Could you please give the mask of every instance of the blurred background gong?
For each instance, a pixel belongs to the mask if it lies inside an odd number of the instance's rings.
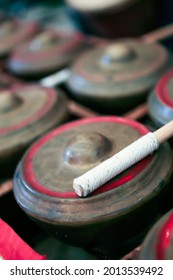
[[[134,36],[138,36],[150,30],[155,28],[158,24],[158,5],[159,5],[158,1],[152,0],[97,0],[93,1],[81,0],[66,0],[68,11],[74,21],[81,30],[86,33],[93,34],[104,37],[113,38],[119,37]]]
[[[172,60],[167,50],[159,44],[154,43],[150,44],[131,39],[116,40],[116,43],[108,43],[103,46],[95,48],[80,55],[72,64],[70,77],[67,82],[67,86],[73,98],[93,109],[95,109],[102,113],[111,113],[115,114],[124,112],[134,107],[145,100],[150,90],[163,73],[170,67]]]
[[[62,32],[52,29],[48,28],[43,30],[33,38],[25,43],[16,48],[12,53],[7,62],[7,67],[9,71],[15,75],[30,79],[39,78],[58,70],[70,63],[74,57],[80,51],[82,47],[83,39],[82,35],[77,33],[71,34],[66,34]]]
[[[7,56],[12,50],[15,47],[24,41],[30,38],[38,31],[38,24],[31,22],[27,22],[23,20],[15,19],[7,19],[0,22],[0,42],[1,40],[0,49],[0,56],[1,58]]]
[[[0,93],[0,167],[1,173],[0,177],[8,174],[13,171],[16,164],[20,157],[28,146],[36,139],[47,131],[66,120],[67,116],[67,109],[65,96],[60,93],[58,93],[52,89],[48,89],[37,85],[16,85],[7,90],[1,90]]]
[[[161,126],[165,124],[173,119],[173,69],[169,70],[163,77],[161,77],[157,84],[155,88],[149,96],[148,103],[148,107],[149,115],[153,121],[157,126]]]
[[[74,191],[72,186],[74,178],[82,174],[114,154],[141,136],[147,133],[148,129],[141,124],[127,119],[115,117],[95,117],[71,122],[59,127],[43,137],[32,145],[23,158],[16,171],[14,179],[14,192],[15,198],[21,208],[33,219],[56,238],[69,245],[81,247],[114,258],[120,257],[140,243],[149,226],[152,224],[156,217],[169,208],[169,202],[170,192],[169,183],[171,176],[173,165],[173,161],[169,144],[165,143],[161,146],[157,152],[143,160],[113,179],[86,198],[79,198]]]
[[[158,220],[155,224],[151,229],[144,240],[140,254],[140,259],[149,260],[173,260],[173,210],[171,210]]]

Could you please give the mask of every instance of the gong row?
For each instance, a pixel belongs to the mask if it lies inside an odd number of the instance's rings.
[[[69,118],[69,114],[65,94],[61,91],[41,86],[37,84],[25,84],[15,85],[2,91],[0,95],[0,163],[1,174],[12,172],[18,163],[14,177],[14,192],[15,198],[21,208],[35,221],[60,240],[70,245],[82,247],[112,258],[119,257],[141,243],[146,234],[153,225],[157,219],[172,208],[172,196],[171,183],[173,160],[171,148],[168,143],[162,144],[158,151],[113,179],[91,195],[86,198],[79,198],[73,190],[72,185],[73,179],[111,156],[141,136],[148,132],[148,128],[137,122],[119,117],[111,116],[132,108],[143,101],[149,96],[149,106],[150,116],[157,125],[161,125],[172,118],[172,79],[173,75],[171,54],[159,44],[147,44],[137,40],[129,40],[125,39],[112,44],[106,42],[101,46],[80,54],[75,60],[71,68],[66,84],[72,97],[91,108],[98,108],[99,112],[110,115],[79,120],[72,122]],[[19,76],[26,75],[26,70],[15,72],[15,66],[19,70],[22,65],[28,65],[21,60],[15,60],[10,70]],[[36,38],[36,43],[27,60],[32,68],[34,64],[32,53],[37,52],[39,44]],[[162,248],[159,258],[167,258]],[[49,49],[46,36],[46,40],[42,40]],[[40,61],[46,56],[45,52]],[[10,62],[14,58],[12,54]],[[34,69],[38,69],[35,65]]]
[[[69,70],[69,75],[64,78],[64,82],[67,92],[71,98],[102,114],[121,114],[133,108],[142,102],[145,101],[149,93],[155,86],[160,77],[172,67],[172,54],[162,45],[158,43],[146,43],[145,41],[155,41],[157,37],[150,35],[135,39],[123,39],[107,42],[103,40],[97,40],[97,46],[91,45],[86,46],[86,39],[80,34],[74,34],[70,36],[49,28],[49,29],[42,28],[35,23],[28,23],[17,20],[5,20],[0,24],[1,44],[0,56],[5,57],[4,68],[16,77],[25,80],[34,80],[40,82],[40,78],[68,66]],[[162,125],[172,117],[172,111],[169,109],[172,103],[171,98],[171,71],[163,82],[159,82],[157,90],[158,94],[153,94],[149,102],[149,109],[151,117],[158,125]],[[15,82],[14,77],[8,78],[2,73],[0,79],[1,88]],[[56,84],[56,81],[51,81],[48,85]],[[47,85],[43,79],[42,84]],[[86,51],[87,46],[90,49]]]
[[[70,120],[70,114],[68,106],[68,99],[63,91],[59,89],[48,88],[37,84],[32,83],[28,84],[19,82],[19,84],[14,84],[10,87],[5,87],[0,93],[0,162],[1,170],[6,173],[10,170],[9,163],[11,156],[13,159],[10,165],[11,167],[17,164],[15,158],[19,158],[28,146],[35,140],[47,131],[64,122]],[[157,82],[155,86],[148,95],[148,111],[150,117],[156,126],[162,126],[173,118],[173,70],[171,69],[163,75]],[[112,107],[116,107],[118,102],[114,94],[112,99],[109,95],[110,102]],[[96,101],[100,104],[100,97],[93,94]],[[122,101],[124,98],[124,103],[130,100],[122,94]],[[117,115],[116,108],[108,115]],[[125,108],[123,102],[121,107]],[[108,98],[108,96],[103,95],[103,97]]]

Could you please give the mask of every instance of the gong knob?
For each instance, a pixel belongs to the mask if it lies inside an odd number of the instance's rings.
[[[50,47],[55,43],[53,42],[57,41],[57,38],[55,38],[54,34],[49,31],[46,31],[42,33],[35,38],[30,44],[29,49],[34,52],[35,51],[37,51],[41,49],[45,49]]]
[[[64,158],[65,162],[71,165],[78,165],[82,167],[82,165],[94,164],[101,160],[101,159],[107,155],[107,154],[111,149],[111,144],[110,140],[101,134],[93,132],[85,132],[77,135],[73,137],[72,138],[68,143],[65,149],[64,156]]]
[[[20,105],[21,103],[21,99],[17,96],[9,91],[4,91],[0,93],[0,113],[8,112],[9,111],[14,109]]]
[[[107,47],[106,48],[104,53],[101,59],[101,62],[103,65],[107,65],[118,62],[128,62],[135,57],[135,52],[130,45],[129,45],[122,43],[114,43]]]

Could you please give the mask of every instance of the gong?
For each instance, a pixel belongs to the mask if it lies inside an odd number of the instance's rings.
[[[168,52],[164,47],[156,43],[148,44],[139,40],[129,39],[122,39],[112,43],[106,43],[101,46],[88,51],[82,54],[72,63],[70,76],[67,82],[67,86],[73,98],[86,105],[102,113],[115,114],[122,113],[131,109],[146,100],[149,92],[155,85],[160,76],[170,67],[172,60]]]
[[[149,115],[150,117],[157,126],[161,126],[165,124],[173,119],[173,69],[171,69],[171,70],[161,77],[156,85],[156,86],[152,92],[150,93],[148,101],[148,109]]]
[[[173,260],[173,212],[171,209],[170,211],[162,216],[154,225],[150,230],[144,240],[139,257],[141,258],[139,259],[143,259],[150,260],[148,259],[155,260]]]
[[[169,182],[173,166],[171,165],[173,161],[169,144],[165,143],[154,153],[122,173],[85,198],[81,198],[77,196],[73,189],[73,179],[84,173],[119,151],[134,141],[141,136],[147,133],[148,129],[140,123],[123,118],[115,117],[98,117],[85,119],[67,123],[47,134],[33,144],[22,159],[19,164],[14,177],[14,192],[15,198],[21,208],[33,219],[40,225],[41,225],[56,238],[70,245],[93,249],[109,256],[122,255],[129,250],[130,239],[134,245],[141,241],[141,235],[161,211],[163,200],[166,206],[167,197],[169,190]],[[136,242],[136,236],[140,236]]]
[[[7,65],[9,71],[16,75],[21,76],[27,78],[36,78],[44,76],[60,69],[70,63],[77,54],[82,47],[83,40],[83,36],[77,33],[73,34],[68,34],[52,29],[43,30],[33,38],[25,43],[16,48],[9,58]]]

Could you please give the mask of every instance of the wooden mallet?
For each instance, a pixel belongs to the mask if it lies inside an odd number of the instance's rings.
[[[165,125],[154,132],[150,132],[140,138],[113,156],[87,172],[79,177],[74,179],[73,183],[73,187],[77,195],[81,197],[85,197],[92,192],[110,180],[114,177],[153,152],[158,149],[160,144],[164,142],[173,136],[173,121],[171,121]]]

